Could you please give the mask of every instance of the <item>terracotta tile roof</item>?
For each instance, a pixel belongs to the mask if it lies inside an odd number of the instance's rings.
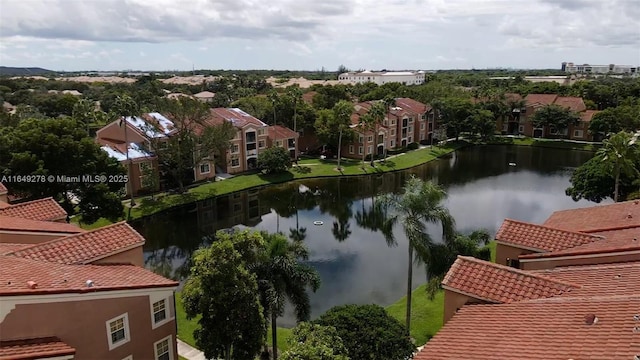
[[[537,250],[541,252],[550,252],[557,251],[577,246],[596,241],[601,240],[599,236],[557,229],[548,225],[544,226],[509,219],[505,219],[502,225],[496,235],[496,240],[502,243],[533,250]]]
[[[477,259],[472,257],[459,256],[446,275],[442,283],[445,288],[486,301],[500,303],[506,303],[530,299],[553,297],[577,288],[578,286],[521,270]]]
[[[599,113],[601,111],[593,110],[587,110],[585,111],[584,111],[579,114],[581,119],[581,121],[588,122],[590,122],[595,114]]]
[[[95,261],[144,244],[146,240],[129,225],[125,221],[76,235],[68,236],[42,243],[29,246],[7,254],[8,255],[40,261],[53,262],[63,264],[87,264]]]
[[[45,338],[40,338],[13,340],[6,340],[0,341],[0,360],[21,360],[44,359],[48,358],[72,355],[76,353],[75,349],[63,342],[59,338],[53,337],[47,337]]]
[[[421,114],[431,110],[431,106],[417,101],[410,98],[395,98],[396,105],[404,109],[407,109],[417,114]]]
[[[68,213],[51,197],[46,198],[22,203],[14,204],[8,207],[0,209],[0,215],[5,216],[17,217],[26,219],[48,221],[53,221],[65,219]]]
[[[17,231],[44,232],[48,232],[70,234],[85,232],[86,231],[72,224],[47,221],[34,220],[0,215],[0,230]]]
[[[572,231],[589,232],[599,232],[603,231],[636,227],[640,226],[640,201],[634,200],[612,204],[595,206],[584,208],[556,211],[542,225]]]
[[[575,112],[580,112],[586,110],[586,105],[581,97],[566,97],[558,96],[555,101],[554,104],[562,107],[567,108]]]
[[[5,185],[1,182],[0,183],[0,194],[4,194],[8,192],[8,190]]]
[[[0,209],[3,209],[11,206],[11,205],[5,202],[0,200]]]
[[[242,128],[248,125],[252,125],[258,127],[266,127],[267,124],[247,113],[238,108],[215,108],[210,110],[213,118],[215,118],[211,121],[219,123],[220,119],[232,122],[235,127]]]
[[[640,284],[640,261],[638,262],[597,265],[570,266],[564,267],[557,267],[553,269],[545,270],[527,271],[532,274],[544,276],[555,280],[569,283],[580,284],[580,288],[562,294],[561,297],[592,297],[611,296],[638,295],[640,292],[634,284]]]
[[[553,104],[556,99],[559,96],[555,94],[528,94],[525,98],[526,104],[529,105],[539,104],[544,105],[549,105]]]
[[[520,259],[551,258],[558,257],[583,255],[592,254],[602,254],[632,251],[636,251],[640,250],[640,227],[632,228],[607,232],[600,232],[599,235],[604,236],[604,239],[571,248],[549,253],[537,254],[529,254],[519,256]],[[616,235],[607,237],[607,233],[615,233]],[[640,254],[638,254],[638,260],[640,260]]]
[[[279,125],[275,125],[273,126],[269,126],[268,129],[268,136],[270,139],[277,140],[284,139],[297,138],[298,134],[294,131],[286,127]]]
[[[0,255],[2,255],[16,251],[22,248],[24,248],[30,246],[30,244],[26,244],[8,243],[0,243]]]
[[[634,314],[638,314],[640,295],[631,296],[583,299],[579,298],[561,298],[543,299],[499,305],[470,305],[462,307],[413,359],[416,360],[473,359],[496,360],[512,359],[527,360],[612,359],[632,359],[639,351],[638,345],[638,335],[632,331],[639,324],[634,319]],[[590,315],[595,315],[598,321],[590,326],[586,323]]]
[[[68,293],[80,293],[102,291],[162,287],[176,287],[178,283],[163,277],[143,268],[132,265],[70,265],[45,262],[3,255],[0,259],[2,266],[2,272],[0,272],[0,295],[5,296]],[[32,289],[27,282],[35,282],[36,287]],[[92,280],[92,286],[87,286],[88,280]]]

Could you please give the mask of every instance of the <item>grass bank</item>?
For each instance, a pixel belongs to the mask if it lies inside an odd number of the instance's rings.
[[[564,149],[571,150],[594,151],[598,150],[601,146],[601,143],[581,142],[577,142],[568,140],[556,139],[545,139],[522,137],[512,137],[502,136],[493,138],[485,142],[478,142],[475,144],[502,145],[514,145],[538,147]]]

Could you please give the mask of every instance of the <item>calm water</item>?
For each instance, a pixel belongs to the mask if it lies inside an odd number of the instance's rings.
[[[216,230],[241,225],[272,232],[279,231],[288,234],[297,231],[303,234],[311,253],[310,262],[320,273],[323,283],[319,291],[311,295],[313,316],[319,315],[333,306],[348,303],[376,303],[384,306],[394,302],[405,294],[407,255],[406,239],[400,227],[394,229],[397,246],[389,247],[380,233],[371,231],[361,224],[361,215],[369,209],[376,196],[391,192],[397,192],[410,174],[437,182],[449,192],[446,204],[457,223],[458,232],[469,232],[482,227],[494,235],[503,220],[509,218],[538,223],[543,222],[553,211],[594,205],[586,201],[575,202],[564,194],[572,170],[593,156],[588,152],[508,146],[487,146],[463,149],[447,158],[402,172],[354,178],[305,180],[214,198],[151,217],[132,224],[146,237],[145,258],[147,267],[166,276],[182,279],[188,274],[187,259],[194,250],[210,241],[211,236]],[[420,266],[414,272],[414,287],[425,282],[425,274]],[[285,326],[294,323],[289,314],[279,322]],[[437,227],[429,230],[437,240],[441,237]],[[323,225],[313,225],[317,221],[322,221]]]

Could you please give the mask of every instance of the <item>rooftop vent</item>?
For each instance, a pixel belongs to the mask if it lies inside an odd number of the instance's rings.
[[[86,286],[88,287],[92,287],[94,286],[94,282],[91,280],[87,280],[86,282]]]
[[[37,283],[33,281],[29,281],[28,280],[27,285],[29,288],[30,289],[36,289],[37,287]]]
[[[598,320],[599,320],[596,315],[592,314],[588,314],[590,315],[585,316],[585,324],[589,325],[593,325],[597,324]]]

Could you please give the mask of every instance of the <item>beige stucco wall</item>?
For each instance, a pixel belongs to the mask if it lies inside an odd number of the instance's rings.
[[[557,267],[563,266],[586,265],[601,264],[618,263],[636,261],[640,261],[640,254],[628,254],[626,255],[617,255],[587,258],[582,258],[576,257],[568,259],[556,259],[550,258],[544,261],[529,261],[529,262],[521,260],[520,265],[523,270],[532,270],[551,269]]]
[[[16,232],[0,231],[0,243],[34,244],[41,243],[62,237],[72,235],[67,233],[48,233],[26,232],[22,232],[18,233]]]
[[[496,263],[502,265],[507,265],[507,258],[513,259],[517,260],[519,255],[535,253],[533,251],[527,250],[522,249],[498,243],[496,247]]]
[[[140,267],[144,267],[144,259],[142,246],[122,252],[93,262],[91,264],[112,264],[116,263],[123,264],[130,264],[135,265]]]

